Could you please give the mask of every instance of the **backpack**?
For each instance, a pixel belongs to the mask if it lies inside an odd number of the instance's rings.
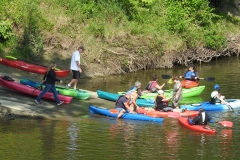
[[[152,83],[153,82],[149,82],[146,87],[145,89],[148,90],[150,90]]]

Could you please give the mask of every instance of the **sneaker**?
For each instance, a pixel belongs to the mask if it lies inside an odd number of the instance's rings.
[[[40,101],[39,103],[36,99],[35,102],[36,104],[40,104]]]
[[[64,103],[64,101],[59,101],[61,102],[57,104],[58,106]]]
[[[66,84],[66,87],[67,89],[71,87],[70,86],[69,84]]]

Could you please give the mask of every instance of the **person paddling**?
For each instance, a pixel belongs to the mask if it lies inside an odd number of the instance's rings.
[[[179,78],[184,78],[185,80],[198,81],[199,78],[198,73],[194,65],[192,64],[191,63],[188,67],[188,69],[183,76],[179,76]]]
[[[199,112],[198,116],[197,116],[192,119],[189,117],[188,116],[188,120],[189,124],[196,125],[207,125],[208,122],[213,123],[214,123],[214,119],[213,121],[211,118],[203,108],[202,107],[199,111]]]

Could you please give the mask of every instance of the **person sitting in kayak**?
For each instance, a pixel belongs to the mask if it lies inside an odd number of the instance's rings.
[[[192,64],[191,63],[188,67],[188,69],[183,76],[178,77],[180,78],[184,78],[185,80],[198,81],[199,79],[197,71],[194,65]]]
[[[134,86],[133,86],[129,89],[132,91],[137,91],[138,88],[141,88],[141,82],[137,81],[136,81]]]
[[[188,120],[189,124],[196,125],[207,125],[208,122],[213,123],[215,122],[211,119],[211,118],[205,111],[202,107],[199,111],[199,112],[198,116],[197,116],[192,119],[189,117],[188,116]]]
[[[153,92],[153,93],[158,91],[159,90],[160,90],[164,87],[165,83],[163,83],[160,87],[158,83],[157,84],[158,76],[157,75],[153,75],[151,82],[150,80],[146,88],[147,91],[152,92]]]
[[[168,111],[173,112],[171,111],[178,112],[185,112],[187,109],[188,108],[181,110],[177,108],[173,109],[175,108],[170,107],[168,103],[169,101],[172,97],[168,98],[167,99],[164,95],[164,91],[163,90],[159,90],[154,102],[155,102],[155,110],[159,111],[170,112]]]
[[[121,95],[117,100],[115,104],[115,110],[116,108],[119,112],[118,117],[117,115],[117,119],[121,117],[125,112],[133,113],[133,111],[129,104],[130,103],[131,91],[127,92],[126,91],[125,95]]]
[[[225,96],[222,96],[220,90],[220,86],[217,84],[214,85],[214,90],[211,94],[211,97],[210,104],[221,104],[219,103],[223,104],[227,104],[229,103],[224,100],[225,98]]]
[[[169,111],[173,111],[173,108],[169,107],[168,104],[169,100],[173,97],[167,98],[164,96],[164,92],[165,91],[161,90],[156,91],[158,92],[158,94],[155,99],[155,110],[160,111],[168,112]]]

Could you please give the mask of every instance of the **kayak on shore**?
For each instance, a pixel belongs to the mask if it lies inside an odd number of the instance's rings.
[[[85,100],[89,98],[90,97],[90,93],[86,91],[82,90],[71,89],[71,88],[68,89],[65,87],[60,86],[56,85],[56,89],[60,94],[73,97],[73,98],[81,100]],[[20,84],[28,85],[32,87],[37,88],[41,86],[45,87],[40,82],[36,82],[28,79],[20,79]]]
[[[0,64],[15,68],[29,72],[40,74],[45,74],[47,70],[47,67],[35,64],[28,63],[22,60],[17,60],[4,58],[0,58]],[[67,77],[70,72],[70,70],[55,70],[56,76],[59,77]]]
[[[40,94],[41,90],[39,89],[34,88],[30,86],[25,85],[15,82],[14,80],[7,76],[1,76],[0,79],[0,85],[5,88],[22,93],[32,96],[36,97]],[[62,95],[58,95],[58,97],[60,101],[64,101],[65,104],[69,104],[73,98],[68,96]],[[48,92],[41,98],[45,99],[55,101],[53,94],[54,93]]]
[[[199,131],[199,132],[203,132],[215,134],[216,132],[216,130],[208,125],[193,125],[189,124],[188,119],[187,117],[180,117],[182,116],[178,117],[178,119],[179,123],[188,128],[192,130]]]
[[[163,122],[164,118],[153,117],[142,114],[134,113],[135,114],[129,113],[124,113],[122,117],[120,118],[125,119],[138,120],[145,121],[162,122]],[[90,113],[98,114],[111,117],[117,118],[117,117],[119,113],[119,111],[115,109],[109,109],[101,107],[93,106],[89,106],[89,109]]]

